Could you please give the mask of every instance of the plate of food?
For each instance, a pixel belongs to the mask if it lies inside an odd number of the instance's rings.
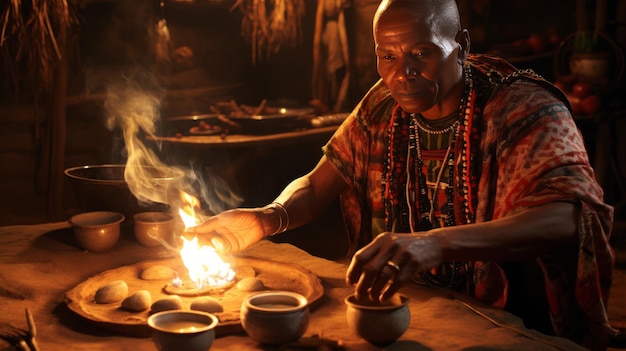
[[[211,135],[220,134],[225,130],[219,125],[215,124],[202,120],[200,120],[197,125],[192,126],[189,130],[189,135]]]
[[[306,117],[312,115],[314,111],[312,108],[293,108],[282,107],[274,109],[273,113],[263,114],[253,114],[249,115],[245,114],[232,114],[227,117],[237,121],[244,120],[264,121],[271,120],[282,120],[294,118]]]
[[[217,114],[225,117],[241,126],[242,130],[246,132],[259,132],[278,131],[286,129],[295,129],[306,126],[308,120],[314,116],[314,109],[310,107],[290,107],[274,106],[270,104],[264,98],[259,105],[255,106],[240,104],[233,100],[217,103],[210,109]]]
[[[236,129],[234,123],[223,116],[216,114],[201,114],[197,115],[193,115],[172,117],[164,120],[163,131],[163,136],[171,137],[172,136],[191,136],[214,135],[221,135],[232,129]]]

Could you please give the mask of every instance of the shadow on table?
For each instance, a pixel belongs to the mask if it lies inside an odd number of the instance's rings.
[[[50,231],[38,237],[34,244],[36,248],[50,250],[50,244],[49,240],[80,249],[79,245],[74,238],[73,229],[71,226],[66,228],[62,228]]]
[[[57,305],[53,310],[53,314],[58,318],[59,324],[75,332],[92,336],[102,337],[115,336],[120,336],[120,333],[116,333],[112,331],[83,318],[75,313],[63,302]],[[141,338],[149,337],[150,336],[128,335],[124,334],[123,336],[127,336]]]
[[[433,349],[426,346],[416,341],[408,340],[399,340],[390,345],[385,346],[384,350],[389,351],[429,351]]]

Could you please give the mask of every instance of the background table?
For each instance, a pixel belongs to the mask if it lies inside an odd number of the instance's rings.
[[[71,229],[67,221],[40,225],[0,227],[0,322],[26,328],[24,313],[26,307],[32,312],[38,328],[37,340],[42,351],[71,350],[156,350],[150,339],[122,336],[97,328],[69,310],[63,301],[65,293],[88,278],[106,270],[150,259],[169,257],[177,253],[161,248],[140,247],[126,232],[116,247],[106,253],[91,253],[79,249],[73,239]],[[444,290],[438,290],[415,286],[406,286],[402,291],[409,296],[412,322],[406,333],[386,350],[478,350],[582,350],[578,346],[565,339],[547,336],[524,328],[519,319],[508,313],[482,306],[471,300]],[[278,244],[265,240],[247,250],[244,254],[258,257],[297,264],[313,272],[322,280],[325,292],[322,302],[311,314],[310,324],[304,338],[319,337],[342,342],[346,350],[378,350],[357,337],[347,325],[343,300],[353,290],[344,283],[346,265],[313,256],[288,243]],[[218,337],[210,350],[274,350],[257,344],[243,333]],[[7,347],[0,340],[0,350]]]
[[[289,182],[313,169],[322,155],[322,148],[339,126],[337,125],[323,127],[281,131],[263,134],[228,134],[223,138],[219,135],[196,135],[176,137],[172,136],[152,137],[148,138],[147,143],[165,164],[193,169],[201,179],[219,179],[220,186],[226,193],[231,192],[233,196],[242,199],[238,206],[247,207],[262,206],[272,201]]]

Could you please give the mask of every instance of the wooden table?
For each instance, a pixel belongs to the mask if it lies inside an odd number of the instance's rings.
[[[141,247],[126,231],[117,246],[105,253],[91,253],[80,250],[73,239],[71,229],[67,221],[37,225],[0,227],[0,323],[10,323],[18,327],[26,327],[24,312],[27,307],[33,314],[38,328],[37,341],[42,351],[71,350],[156,350],[150,339],[117,335],[109,331],[97,328],[68,309],[64,301],[65,293],[88,278],[106,270],[146,260],[172,256],[173,252],[162,248]],[[386,350],[478,350],[583,350],[566,339],[547,336],[524,328],[519,319],[508,313],[482,306],[468,298],[453,295],[448,291],[431,289],[414,285],[404,287],[402,291],[409,296],[412,322],[406,333]],[[298,264],[314,273],[322,280],[325,291],[322,302],[311,314],[310,324],[304,338],[319,337],[342,342],[346,350],[377,350],[377,348],[358,338],[347,325],[343,300],[353,290],[344,283],[346,265],[313,256],[290,244],[278,244],[265,240],[245,251],[247,255]],[[211,350],[274,350],[257,344],[243,332],[217,337]],[[6,345],[0,340],[0,351]]]

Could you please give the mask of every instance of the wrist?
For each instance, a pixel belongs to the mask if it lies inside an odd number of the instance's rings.
[[[288,229],[289,225],[289,217],[288,213],[283,205],[277,202],[274,202],[262,208],[262,212],[264,215],[263,227],[264,229],[264,237],[271,236],[277,234],[283,233]]]

